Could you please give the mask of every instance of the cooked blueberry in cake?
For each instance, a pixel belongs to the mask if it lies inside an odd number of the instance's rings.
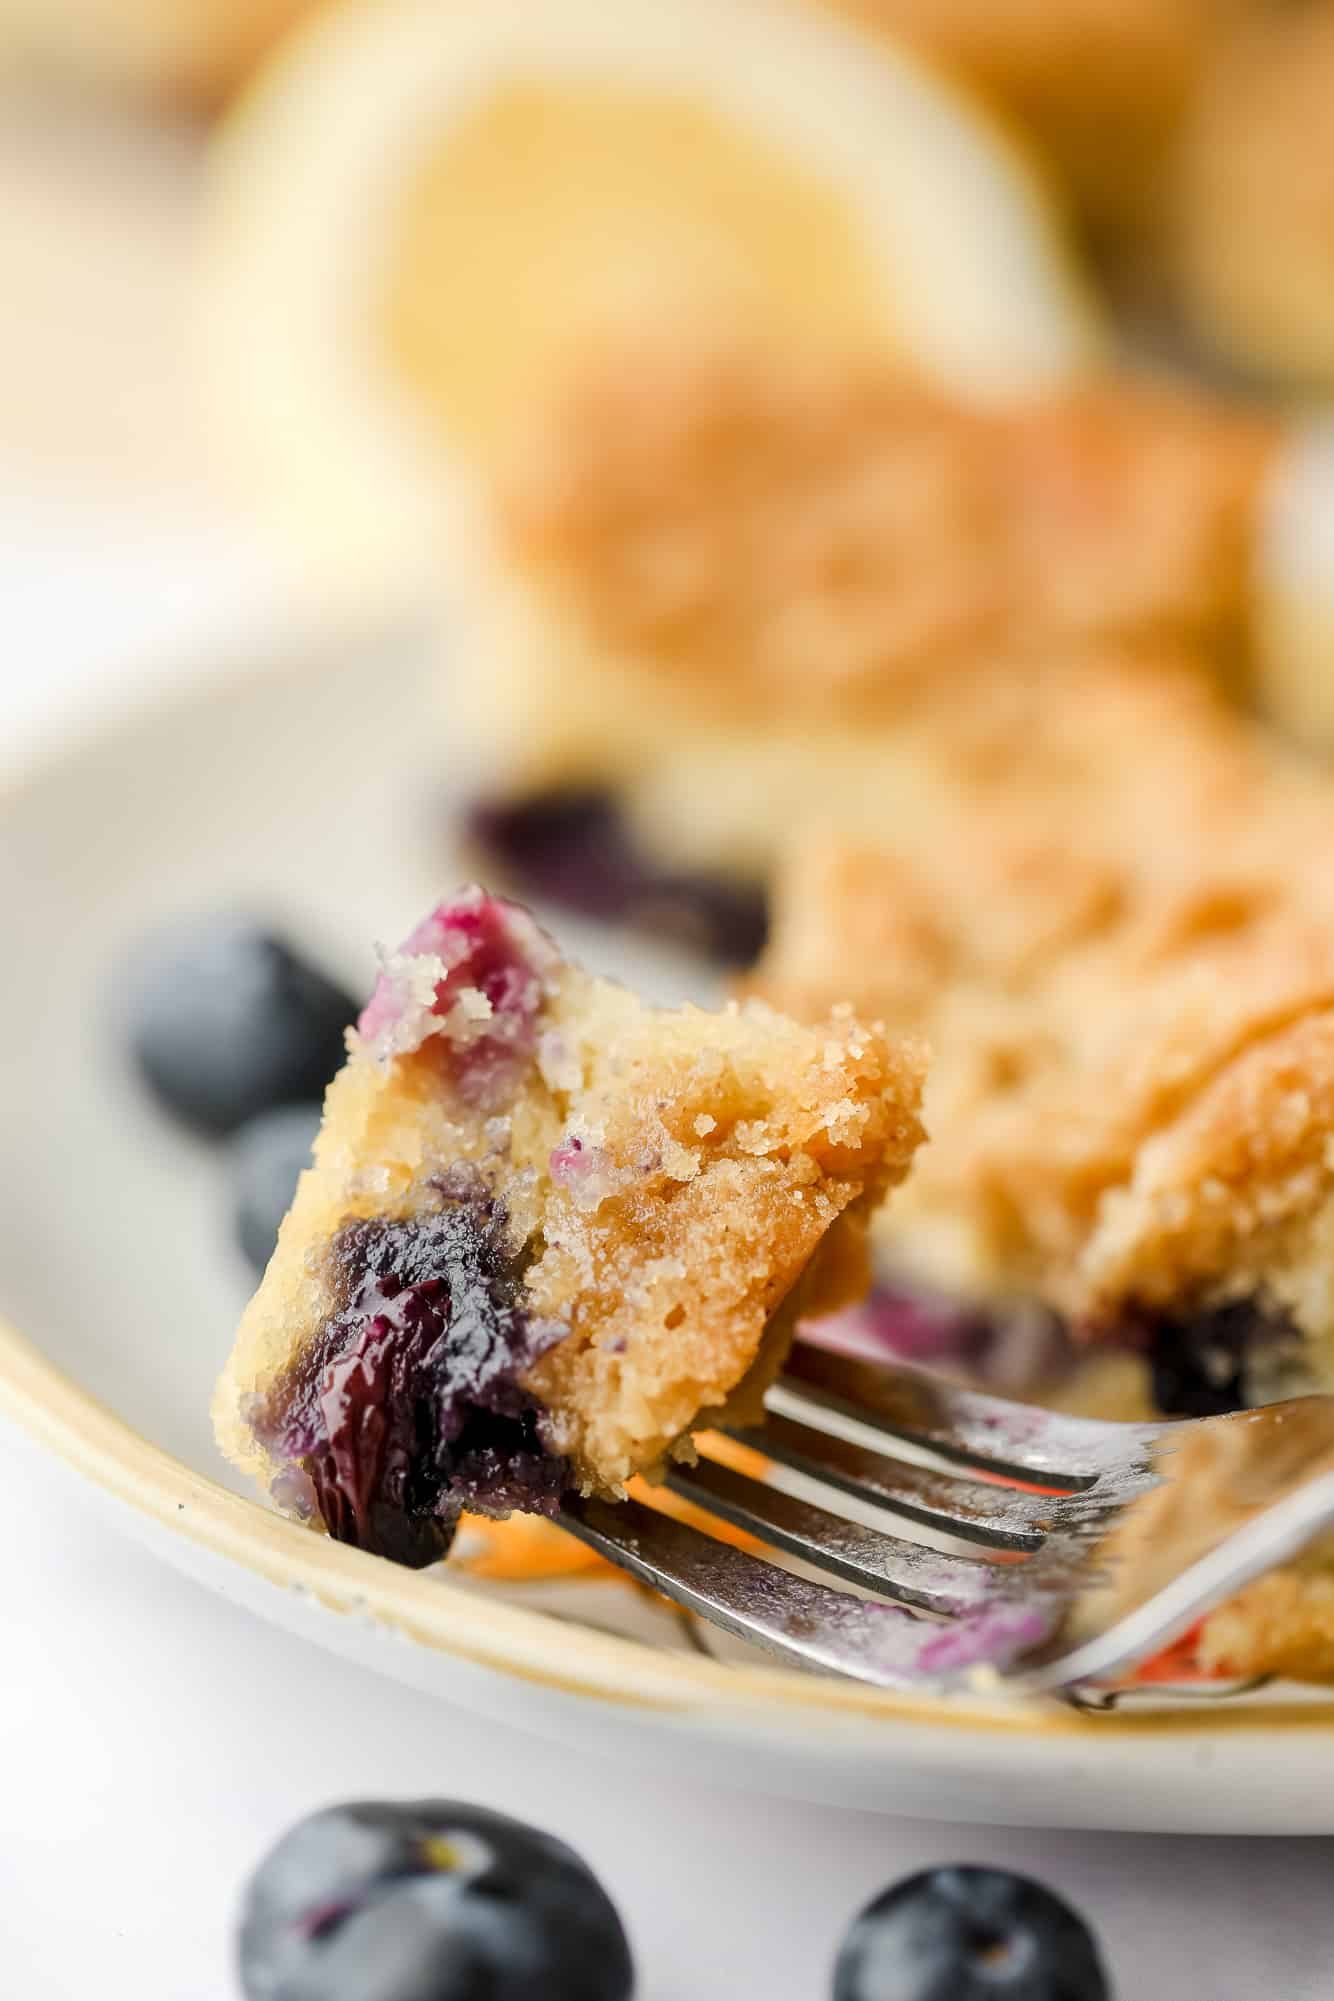
[[[332,1536],[413,1565],[433,1561],[443,1552],[457,1508],[472,1501],[493,1511],[554,1512],[567,1476],[564,1463],[544,1451],[536,1427],[536,1403],[518,1387],[518,1378],[560,1337],[558,1325],[533,1321],[518,1303],[520,1273],[507,1243],[503,1208],[472,1169],[441,1177],[437,1205],[401,1222],[369,1218],[350,1223],[332,1240],[331,1255],[341,1306],[294,1372],[271,1423],[256,1428],[275,1457],[305,1469],[318,1515]]]
[[[282,1106],[253,1118],[234,1136],[229,1163],[234,1233],[240,1249],[257,1274],[262,1273],[274,1249],[279,1228],[292,1200],[300,1174],[310,1161],[311,1149],[322,1119],[322,1106],[318,1101]]]
[[[606,1892],[583,1860],[561,1840],[514,1819],[462,1801],[427,1800],[411,1802],[353,1802],[321,1810],[291,1827],[262,1861],[246,1888],[238,1942],[238,1965],[245,2001],[555,2001],[630,2001],[634,1971],[624,1928]]]
[[[699,1424],[754,1411],[800,1314],[837,1309],[864,1287],[868,1215],[906,1170],[917,1143],[921,1063],[915,1045],[892,1046],[845,1008],[804,1027],[755,1002],[715,1012],[657,1009],[571,965],[522,908],[473,889],[433,912],[386,962],[327,1100],[323,1130],[219,1388],[214,1412],[223,1449],[265,1483],[280,1506],[339,1539],[416,1565],[446,1551],[459,1510],[553,1512],[567,1488],[618,1494],[632,1474],[658,1469]]]
[[[138,1068],[164,1107],[189,1126],[213,1136],[234,1132],[248,1120],[277,1106],[319,1097],[345,1057],[344,1035],[356,1017],[356,1002],[271,929],[243,915],[224,913],[180,922],[143,946],[131,1004],[130,1043]]]
[[[1156,1408],[1173,1417],[1201,1417],[1242,1410],[1281,1393],[1285,1374],[1291,1384],[1302,1380],[1301,1338],[1288,1312],[1267,1310],[1254,1300],[1242,1299],[1180,1315],[1161,1314],[1147,1318],[1142,1333]]]
[[[1039,1883],[1007,1871],[971,1866],[928,1869],[895,1884],[872,1901],[855,1920],[839,1954],[833,1985],[833,2001],[1109,2001],[1111,1989],[1099,1949],[1087,1925],[1065,1901]]]
[[[654,862],[634,837],[609,793],[570,791],[474,807],[468,829],[483,854],[527,891],[580,913],[677,938],[719,961],[744,966],[753,962],[763,948],[767,921],[764,895],[760,886],[702,870],[672,870]]]
[[[803,1331],[818,1344],[873,1361],[902,1362],[960,1376],[1009,1395],[1024,1395],[1064,1382],[1079,1353],[1059,1315],[1035,1301],[983,1302],[953,1295],[904,1279],[881,1279],[861,1302],[810,1325]]]

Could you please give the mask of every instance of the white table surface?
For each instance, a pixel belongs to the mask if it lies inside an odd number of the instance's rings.
[[[0,1994],[28,2001],[220,2001],[236,1995],[229,1964],[229,1924],[242,1876],[268,1842],[299,1813],[342,1796],[438,1793],[473,1798],[543,1823],[575,1842],[601,1872],[629,1924],[641,1970],[640,2001],[824,2001],[833,1946],[848,1916],[875,1889],[902,1873],[942,1860],[986,1860],[1028,1868],[1068,1892],[1100,1927],[1124,2001],[1324,2001],[1334,1996],[1334,1842],[1220,1841],[1024,1833],[897,1822],[729,1795],[648,1771],[587,1763],[540,1741],[500,1740],[474,1722],[258,1624],[101,1526],[33,1448],[23,1445],[0,1461],[5,1590],[0,1646]],[[7,487],[0,477],[0,746],[9,762],[139,681],[173,678],[198,639],[262,619],[278,590],[260,562],[185,509],[112,514]]]

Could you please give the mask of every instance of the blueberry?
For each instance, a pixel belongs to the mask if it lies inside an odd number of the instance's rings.
[[[1135,1328],[1146,1345],[1156,1406],[1169,1416],[1194,1417],[1232,1413],[1278,1394],[1293,1394],[1291,1378],[1284,1382],[1284,1374],[1300,1364],[1301,1339],[1288,1313],[1254,1298],[1243,1298],[1175,1318],[1164,1314],[1139,1319]]]
[[[139,1070],[165,1109],[190,1127],[209,1135],[230,1134],[251,1118],[276,1106],[319,1097],[344,1058],[344,1030],[354,1021],[358,1007],[350,995],[300,958],[282,938],[249,918],[224,914],[177,924],[145,945],[131,1002],[130,1045]]]
[[[350,1221],[333,1239],[329,1255],[340,1305],[251,1421],[271,1456],[308,1480],[322,1523],[331,1536],[417,1568],[436,1562],[446,1551],[461,1507],[556,1513],[569,1468],[544,1445],[535,1404],[518,1381],[566,1330],[560,1322],[530,1315],[523,1304],[523,1262],[510,1238],[505,1210],[475,1173],[461,1169],[437,1183],[438,1206],[409,1218]]]
[[[268,1854],[246,1887],[237,1960],[246,2001],[555,2001],[628,2001],[634,1982],[629,1946],[616,1910],[586,1864],[564,1842],[506,1816],[460,1802],[430,1800],[400,1803],[357,1802],[325,1809],[296,1824]]]
[[[759,957],[768,931],[767,901],[761,886],[700,869],[671,869],[646,853],[613,795],[599,789],[541,794],[514,801],[482,801],[469,813],[468,832],[480,851],[528,891],[574,911],[676,940],[724,963],[748,966]]]
[[[249,1121],[236,1135],[232,1145],[230,1167],[234,1230],[241,1250],[257,1273],[263,1272],[274,1249],[280,1225],[292,1201],[299,1175],[310,1163],[311,1149],[321,1122],[322,1106],[318,1101],[278,1107]]]
[[[853,1922],[837,1959],[833,1988],[834,2001],[1109,2001],[1111,1991],[1096,1942],[1085,1924],[1063,1900],[1036,1882],[1002,1870],[960,1866],[923,1871],[894,1885],[871,1902]]]

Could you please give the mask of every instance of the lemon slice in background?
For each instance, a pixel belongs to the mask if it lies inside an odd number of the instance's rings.
[[[319,561],[325,585],[362,605],[409,603],[438,584],[488,456],[581,340],[629,321],[714,320],[767,339],[891,353],[950,389],[987,398],[1035,390],[1085,367],[1098,346],[1093,319],[1049,200],[1023,158],[964,96],[913,61],[814,13],[748,0],[358,0],[299,31],[243,101],[217,142],[205,233],[201,320],[214,431],[251,501]]]

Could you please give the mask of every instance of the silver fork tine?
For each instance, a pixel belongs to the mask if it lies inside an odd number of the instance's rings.
[[[1155,1654],[1182,1636],[1197,1620],[1252,1581],[1304,1552],[1315,1536],[1334,1523],[1334,1472],[1310,1480],[1263,1511],[1106,1630],[1015,1679],[1016,1686],[1038,1692],[1070,1687],[1080,1682],[1107,1678],[1118,1670]]]
[[[870,1430],[923,1445],[944,1459],[1005,1475],[1073,1491],[1091,1483],[1111,1455],[1124,1453],[1128,1428],[1121,1424],[1073,1417],[970,1391],[907,1365],[874,1363],[799,1341],[792,1346],[782,1377],[769,1393],[770,1408],[820,1429],[829,1418],[840,1418],[864,1432]],[[1145,1425],[1145,1436],[1156,1433],[1162,1426]]]
[[[1020,1693],[1052,1692],[1106,1676],[1169,1645],[1199,1617],[1251,1580],[1294,1556],[1334,1520],[1334,1472],[1307,1482],[1234,1533],[1142,1605],[1099,1634],[1055,1655],[1049,1650],[1066,1598],[1025,1589],[1026,1566],[1000,1566],[995,1597],[953,1619],[940,1620],[812,1583],[634,1501],[568,1500],[559,1519],[570,1532],[650,1587],[737,1636],[805,1666],[922,1694],[968,1684],[977,1668]]]
[[[936,1647],[950,1660],[963,1621],[944,1623],[809,1581],[632,1500],[611,1503],[596,1499],[571,1499],[559,1518],[570,1532],[643,1583],[735,1635],[803,1666],[846,1675],[888,1687],[917,1688],[930,1673]],[[1027,1608],[1012,1615],[1017,1643],[1041,1636]],[[1007,1614],[980,1614],[992,1626]]]
[[[989,1485],[888,1458],[774,1413],[762,1429],[734,1429],[731,1436],[789,1467],[853,1497],[933,1528],[996,1548],[1031,1550],[1037,1548],[1051,1523],[1054,1497],[1026,1494],[998,1485]]]
[[[665,1484],[681,1497],[821,1569],[867,1589],[940,1614],[956,1614],[977,1606],[993,1587],[996,1566],[979,1557],[950,1556],[842,1518],[714,1461],[702,1460],[692,1468],[672,1467]]]
[[[868,1528],[713,1461],[668,1475],[676,1491],[777,1546],[878,1593],[871,1599],[810,1581],[639,1503],[570,1500],[559,1518],[575,1535],[645,1583],[733,1633],[806,1666],[925,1694],[998,1680],[1019,1693],[1053,1692],[1107,1677],[1159,1651],[1240,1587],[1300,1553],[1334,1519],[1334,1397],[1311,1396],[1237,1415],[1166,1424],[1121,1424],[1076,1420],[1057,1437],[1082,1440],[1088,1477],[1063,1493],[1034,1494],[902,1463],[774,1413],[764,1429],[733,1434],[812,1479],[955,1535],[1033,1552],[1017,1563],[941,1556]],[[1099,1588],[1107,1583],[1108,1532],[1172,1472],[1177,1447],[1190,1436],[1227,1428],[1238,1498],[1259,1510],[1139,1604],[1129,1594],[1130,1609],[1099,1627]],[[909,1375],[905,1394],[922,1410],[918,1383]],[[894,1371],[876,1369],[880,1389],[893,1389]],[[937,1413],[963,1394],[948,1389],[936,1402]]]

